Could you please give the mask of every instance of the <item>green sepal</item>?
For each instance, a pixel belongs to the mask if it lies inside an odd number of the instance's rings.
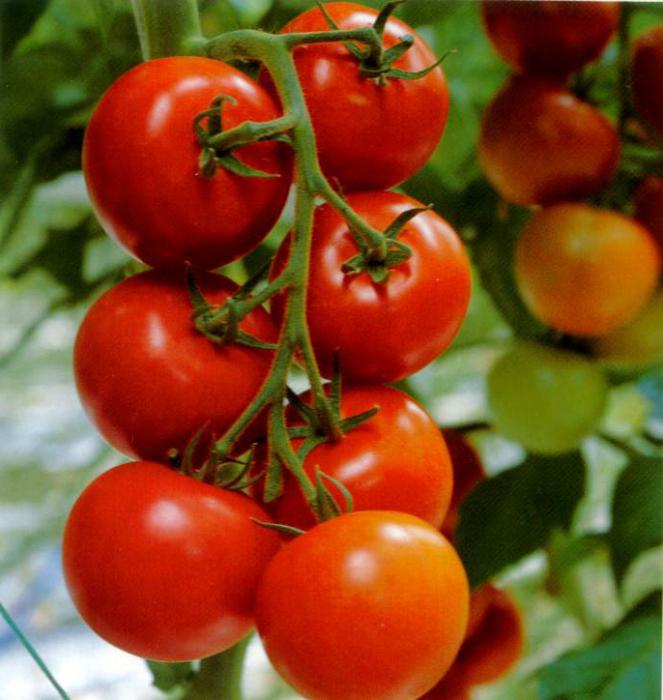
[[[271,260],[268,260],[262,267],[247,280],[233,296],[234,300],[243,300],[247,298],[261,282],[267,278],[271,265]]]
[[[209,427],[210,423],[208,421],[197,431],[187,444],[182,454],[180,466],[180,470],[187,475],[193,475],[195,472],[195,467],[193,463],[193,456],[199,444],[202,437]]]
[[[294,409],[302,419],[306,422],[307,426],[312,427],[316,425],[317,419],[314,410],[302,400],[301,396],[300,396],[289,387],[286,387],[286,394],[288,402]]]
[[[340,421],[340,428],[345,433],[350,432],[377,414],[380,409],[379,405],[358,414],[351,416]]]
[[[340,370],[340,363],[338,355],[336,351],[333,356],[333,371],[332,378],[330,385],[329,400],[333,411],[336,416],[340,416],[342,387],[342,378]]]
[[[325,436],[309,435],[304,441],[297,451],[297,456],[300,461],[303,461],[313,449],[319,445],[324,443],[328,440]]]
[[[251,167],[241,161],[231,153],[227,153],[219,157],[215,157],[215,161],[217,165],[222,167],[226,170],[236,175],[244,177],[275,178],[281,177],[278,173],[269,173]]]
[[[420,213],[431,210],[434,205],[427,205],[427,206],[412,208],[401,213],[387,228],[384,232],[384,235],[391,240],[395,240],[407,223]]]
[[[393,14],[397,7],[404,3],[407,0],[391,0],[390,2],[386,3],[379,13],[373,25],[374,29],[380,38],[382,38],[385,26],[390,16]]]
[[[315,503],[311,504],[313,508],[318,521],[322,522],[336,517],[341,514],[341,510],[338,504],[326,486],[322,477],[320,469],[316,466],[315,475]]]
[[[289,536],[296,537],[305,534],[307,531],[295,527],[277,523],[273,523],[262,521],[252,517],[251,520],[256,524],[260,526]]]
[[[456,52],[452,50],[447,52],[431,65],[419,71],[408,71],[391,67],[383,74],[387,78],[392,78],[406,80],[417,80],[426,76],[442,64],[451,54]]]
[[[353,56],[359,60],[363,60],[367,55],[365,51],[352,42],[347,41],[342,42],[344,46]],[[324,17],[328,25],[331,30],[339,30],[339,26],[332,18],[324,4],[321,0],[316,0],[317,5]]]
[[[249,347],[260,349],[273,351],[278,349],[278,344],[270,343],[262,341],[243,331],[239,330],[233,339],[235,343]]]
[[[352,495],[348,488],[339,480],[321,471],[318,471],[318,475],[323,479],[325,479],[339,489],[344,498],[345,508],[344,513],[351,513],[354,508]]]

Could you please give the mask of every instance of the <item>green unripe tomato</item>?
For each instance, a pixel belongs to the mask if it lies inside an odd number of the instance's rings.
[[[607,384],[600,370],[590,361],[575,354],[534,344],[518,344],[502,355],[490,371],[488,378],[488,398],[496,428],[507,437],[519,442],[529,451],[544,454],[559,454],[576,448],[585,436],[592,432],[600,418],[607,398]]]

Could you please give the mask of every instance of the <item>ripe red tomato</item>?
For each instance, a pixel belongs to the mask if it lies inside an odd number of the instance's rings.
[[[132,654],[163,661],[184,661],[216,654],[239,641],[252,625],[256,591],[262,572],[281,544],[277,535],[250,520],[269,520],[259,506],[245,496],[213,487],[151,462],[133,462],[116,467],[96,478],[81,494],[69,516],[64,533],[63,560],[65,579],[72,598],[83,619],[104,639]]]
[[[619,21],[619,4],[611,2],[553,2],[549,1],[527,2],[499,0],[483,0],[482,13],[486,30],[490,39],[500,56],[516,70],[564,77],[582,67],[599,56],[617,29]]]
[[[347,225],[337,211],[327,204],[316,209],[311,258],[307,308],[309,329],[317,358],[324,373],[329,377],[333,370],[333,357],[337,352],[343,376],[357,383],[390,383],[408,376],[433,360],[451,343],[464,317],[469,301],[471,282],[469,262],[460,239],[446,221],[432,211],[421,212],[407,224],[397,239],[413,249],[410,259],[392,269],[389,280],[383,284],[373,282],[368,274],[348,275],[343,272],[342,265],[359,251]],[[372,226],[383,231],[402,212],[422,205],[407,196],[388,191],[350,194],[346,201]],[[277,319],[283,316],[283,297],[276,297],[272,308]],[[283,265],[287,251],[283,249],[275,268]]]
[[[589,197],[605,187],[615,171],[620,149],[618,136],[611,123],[595,108],[577,98],[565,88],[545,78],[526,75],[513,77],[488,106],[483,116],[479,144],[479,157],[486,176],[505,200],[523,205],[544,204]]]
[[[209,434],[220,435],[229,427],[254,397],[268,373],[273,352],[234,344],[220,346],[212,343],[196,330],[191,319],[192,310],[185,284],[184,274],[150,271],[127,279],[106,292],[90,309],[79,331],[74,350],[74,372],[81,401],[97,429],[114,447],[129,456],[164,461],[172,448],[182,450],[199,429],[207,425]],[[209,273],[198,277],[202,292],[211,303],[220,305],[237,289],[236,285],[226,278]],[[244,331],[265,341],[274,341],[277,333],[269,316],[263,309],[256,309],[239,324]]]
[[[660,255],[663,261],[663,177],[649,175],[641,182],[634,195],[635,213],[635,218],[647,228],[653,235],[658,246]]]
[[[656,26],[637,38],[633,45],[631,69],[631,88],[634,105],[638,114],[649,128],[654,136],[663,139],[663,91],[661,87],[663,83],[663,24]]]
[[[349,417],[379,406],[380,412],[335,443],[324,443],[310,451],[304,462],[305,470],[313,477],[317,468],[344,484],[353,495],[354,510],[392,510],[411,513],[438,528],[447,510],[452,490],[451,462],[441,433],[429,415],[413,400],[402,392],[388,387],[348,387],[342,394],[341,417]],[[287,474],[283,496],[266,506],[274,521],[305,529],[314,526],[315,520],[294,478]],[[326,483],[340,506],[344,504],[343,496],[332,484]],[[301,441],[296,441],[293,446],[298,447]]]
[[[321,165],[324,173],[340,182],[344,190],[386,189],[410,177],[426,163],[441,138],[448,116],[449,92],[443,72],[439,67],[424,77],[413,80],[389,78],[386,85],[379,85],[372,79],[360,75],[358,62],[342,44],[338,42],[297,47],[294,54],[295,63],[314,126]],[[392,16],[384,27],[383,44],[387,49],[398,43],[408,34],[415,38],[414,44],[393,64],[396,69],[419,72],[434,63],[436,58],[432,51],[410,26]],[[376,10],[348,2],[325,3],[325,9],[342,30],[372,26],[378,14]],[[329,26],[320,9],[315,7],[296,17],[282,29],[281,33],[307,32],[328,30]]]
[[[464,678],[469,685],[479,685],[493,682],[507,673],[521,656],[524,643],[524,635],[521,614],[509,595],[487,583],[472,594],[470,605],[470,619],[474,615],[476,619],[473,630],[469,631],[454,664],[462,668]],[[472,609],[478,605],[478,611],[473,614]]]
[[[460,650],[450,670],[443,678],[422,700],[469,700],[471,686],[492,683],[510,671],[522,653],[524,642],[523,626],[519,611],[508,595],[489,584],[485,585],[473,592],[470,601],[470,614],[467,633]]]
[[[598,336],[606,334],[633,319],[653,295],[658,280],[659,262],[656,246],[649,232],[633,220],[615,212],[594,208],[584,204],[560,204],[539,211],[530,219],[519,239],[516,252],[516,275],[518,286],[525,302],[536,317],[553,328],[568,333],[581,336]]]
[[[451,430],[444,430],[443,434],[451,460],[453,475],[453,490],[448,511],[441,528],[442,533],[451,540],[458,521],[460,504],[468,494],[479,482],[485,478],[485,472],[479,457],[475,450],[461,434]]]
[[[256,625],[272,664],[290,685],[310,700],[399,700],[419,697],[435,684],[455,657],[464,634],[468,608],[468,586],[464,569],[454,549],[438,531],[410,514],[384,511],[359,511],[327,521],[288,544],[270,562],[259,588],[256,610]]]
[[[90,121],[84,143],[83,166],[92,203],[105,230],[135,257],[152,266],[180,266],[186,261],[205,270],[215,268],[249,252],[267,235],[282,210],[291,180],[289,155],[283,143],[254,144],[237,150],[236,156],[251,167],[280,175],[272,178],[242,177],[219,168],[213,178],[208,179],[199,172],[198,159],[200,148],[194,134],[192,122],[195,116],[209,107],[212,99],[221,94],[234,97],[238,104],[225,103],[222,124],[228,129],[247,120],[265,121],[279,116],[274,102],[260,86],[235,68],[215,60],[197,57],[171,57],[149,61],[137,66],[120,77],[103,96]]]

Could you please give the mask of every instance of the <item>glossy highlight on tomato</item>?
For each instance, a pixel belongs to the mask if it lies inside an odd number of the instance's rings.
[[[517,284],[524,301],[534,316],[552,328],[574,335],[591,337],[605,335],[635,318],[654,293],[660,270],[659,256],[652,235],[636,221],[617,212],[579,204],[558,204],[541,210],[534,214],[525,227],[517,243],[515,272]]]
[[[487,107],[482,119],[479,147],[479,159],[487,178],[505,200],[522,205],[547,204],[562,201],[583,199],[599,192],[608,184],[617,166],[620,150],[618,135],[609,120],[591,105],[582,101],[561,85],[545,77],[523,75],[513,77]]]
[[[244,637],[252,626],[256,592],[264,568],[280,547],[279,536],[251,520],[269,521],[263,510],[246,496],[210,486],[152,462],[132,462],[115,467],[95,479],[78,498],[67,521],[63,543],[63,567],[68,590],[82,618],[104,639],[128,652],[151,659],[166,661],[192,660],[224,651]]]
[[[341,415],[345,418],[379,407],[377,414],[335,442],[326,442],[314,448],[303,461],[308,475],[314,478],[316,469],[340,481],[353,495],[353,510],[393,510],[412,514],[428,522],[435,527],[439,527],[447,511],[452,491],[453,480],[450,460],[444,439],[436,425],[423,408],[401,391],[383,386],[346,387],[341,397]],[[315,526],[315,519],[294,478],[286,473],[284,493],[266,507],[274,521],[305,529]],[[329,482],[329,489],[339,505],[344,506],[344,496]],[[298,448],[302,441],[293,441],[293,447]]]
[[[165,461],[173,448],[181,452],[198,431],[205,428],[208,436],[220,436],[234,421],[254,397],[268,373],[273,352],[232,343],[223,346],[213,343],[196,330],[191,318],[192,306],[187,292],[185,273],[149,271],[129,278],[107,291],[90,309],[79,330],[74,349],[74,372],[80,399],[90,418],[104,438],[120,451],[132,457]],[[207,273],[198,276],[199,287],[210,303],[220,305],[237,290],[237,285],[221,275]],[[276,330],[267,312],[258,307],[239,324],[244,331],[266,342],[276,341]]]
[[[487,33],[494,47],[503,59],[517,71],[536,73],[564,77],[596,59],[602,52],[618,28],[620,11],[618,2],[588,2],[577,0],[564,2],[543,0],[528,2],[505,0],[482,0],[482,16]]]
[[[360,74],[358,62],[341,42],[297,47],[293,56],[312,120],[322,169],[327,177],[338,180],[345,191],[389,188],[410,177],[426,163],[440,140],[447,120],[449,101],[449,91],[442,69],[438,67],[424,77],[412,80],[388,77],[386,86]],[[420,71],[435,63],[436,57],[420,36],[408,25],[393,16],[387,21],[383,37],[384,48],[388,49],[398,43],[406,35],[414,36],[414,44],[393,64],[394,68],[413,72]],[[372,26],[378,14],[377,10],[348,2],[325,2],[325,9],[340,29],[352,29]],[[313,7],[284,26],[280,33],[324,31],[330,28],[320,8]]]
[[[194,116],[209,108],[214,97],[228,94],[236,103],[224,102],[223,125],[226,130],[248,120],[265,121],[279,116],[274,101],[256,82],[227,64],[207,58],[179,56],[146,61],[124,74],[108,89],[94,111],[85,135],[83,166],[88,189],[96,213],[105,230],[133,256],[153,267],[182,267],[186,261],[201,269],[214,269],[250,252],[267,235],[281,213],[291,182],[291,164],[287,146],[277,142],[252,144],[237,150],[236,157],[251,167],[276,175],[272,177],[242,177],[220,168],[212,178],[204,177],[197,166],[200,148],[193,131]]]
[[[286,545],[271,561],[259,586],[256,613],[256,626],[272,664],[288,683],[309,700],[398,700],[418,698],[432,687],[451,664],[461,644],[467,620],[469,592],[465,572],[455,550],[439,532],[413,515],[386,511],[359,511],[328,520]]]
[[[471,278],[469,262],[461,240],[445,220],[432,211],[424,211],[416,215],[404,228],[398,239],[412,248],[412,257],[391,270],[389,280],[382,284],[373,282],[368,274],[348,275],[342,271],[342,265],[359,251],[344,219],[330,205],[322,205],[315,213],[307,308],[308,324],[316,356],[325,376],[331,376],[336,353],[343,377],[355,383],[387,383],[399,380],[422,368],[446,349],[456,334],[465,315],[470,296]],[[404,211],[421,206],[419,202],[404,195],[390,192],[368,192],[347,195],[348,204],[375,229],[384,230]],[[272,306],[276,320],[282,319],[284,297],[275,297]],[[275,265],[276,270],[283,266],[288,251],[284,248]]]

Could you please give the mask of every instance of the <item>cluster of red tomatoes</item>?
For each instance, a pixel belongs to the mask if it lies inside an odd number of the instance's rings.
[[[580,99],[567,87],[571,75],[599,57],[617,30],[620,18],[619,3],[486,2],[482,6],[484,25],[493,46],[515,72],[484,112],[478,152],[486,176],[505,201],[536,208],[516,243],[515,276],[520,295],[533,316],[561,335],[568,334],[601,357],[645,362],[660,359],[663,348],[656,340],[663,298],[658,288],[663,240],[663,181],[654,175],[645,178],[635,194],[635,218],[581,201],[602,193],[614,177],[620,157],[620,137],[610,121],[592,105]],[[500,359],[489,378],[489,397],[498,429],[535,452],[552,453],[571,450],[597,425],[606,395],[606,385],[598,368],[580,356],[531,345],[518,347]],[[637,126],[639,140],[654,145],[663,133],[663,107],[659,96],[663,77],[663,27],[656,27],[634,43],[631,66],[632,101],[642,124]]]
[[[466,312],[470,291],[470,267],[459,237],[441,217],[425,207],[401,227],[397,239],[410,253],[377,281],[367,270],[349,273],[344,265],[359,252],[348,223],[330,203],[318,207],[314,214],[306,304],[307,324],[315,354],[325,377],[338,366],[346,384],[337,409],[342,420],[379,406],[378,413],[336,441],[322,440],[303,458],[303,470],[313,479],[318,469],[351,492],[355,511],[317,524],[294,476],[286,474],[281,497],[263,505],[260,483],[239,492],[218,487],[167,466],[182,456],[202,428],[209,441],[222,436],[254,399],[270,373],[273,349],[211,340],[194,327],[184,265],[194,268],[198,288],[209,304],[221,308],[237,291],[237,285],[212,270],[250,252],[267,235],[282,210],[291,182],[292,163],[287,145],[278,140],[250,143],[233,150],[234,167],[218,167],[210,178],[199,171],[200,147],[191,124],[223,94],[223,129],[277,118],[280,110],[267,75],[257,82],[225,63],[195,56],[150,60],[125,74],[107,90],[91,119],[85,139],[84,170],[92,202],[104,229],[134,256],[154,269],[132,276],[106,292],[89,310],[75,342],[74,363],[79,396],[96,427],[115,448],[136,460],[102,473],[81,495],[70,514],[64,537],[64,570],[71,596],[84,619],[105,639],[134,654],[165,661],[196,659],[218,653],[239,641],[255,623],[271,661],[282,676],[308,699],[417,699],[432,689],[453,663],[464,687],[491,680],[514,661],[521,643],[520,619],[507,599],[490,587],[470,599],[465,571],[453,547],[441,532],[452,499],[452,462],[444,438],[428,414],[404,393],[385,385],[413,374],[450,344]],[[341,42],[296,47],[294,61],[314,130],[323,174],[341,187],[348,205],[371,227],[384,232],[420,203],[386,190],[412,175],[429,158],[443,131],[449,102],[446,81],[428,46],[406,25],[390,16],[381,32],[384,66],[357,57]],[[285,27],[283,34],[372,26],[379,13],[351,3],[331,3],[304,13]],[[289,321],[284,302],[285,291],[274,298],[269,311],[259,305],[241,320],[239,330],[266,344],[282,339]],[[493,631],[507,617],[512,652],[496,662],[485,655]],[[258,525],[255,520],[308,530],[285,545],[276,531]],[[263,437],[259,420],[242,438],[240,452]],[[289,260],[287,240],[273,263],[274,273]],[[240,171],[244,165],[274,177],[246,177]],[[367,266],[387,265],[377,258]]]

